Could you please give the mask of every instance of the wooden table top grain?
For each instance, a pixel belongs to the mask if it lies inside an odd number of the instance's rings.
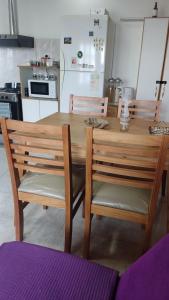
[[[37,122],[40,124],[55,125],[57,125],[70,124],[71,132],[72,154],[73,160],[78,161],[84,161],[84,160],[86,156],[86,128],[87,126],[84,121],[89,118],[88,117],[88,116],[63,113],[55,113]],[[128,133],[144,135],[149,135],[149,127],[154,122],[148,121],[146,121],[142,119],[138,120],[130,120]],[[106,117],[99,118],[97,119],[103,119],[108,121],[109,125],[106,126],[104,130],[108,130],[113,132],[120,132],[120,122],[118,118]]]

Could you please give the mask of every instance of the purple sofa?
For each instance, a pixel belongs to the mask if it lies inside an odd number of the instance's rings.
[[[14,242],[3,244],[0,248],[0,300],[55,300],[111,300],[169,300],[169,234],[156,245],[135,263],[120,277],[116,271],[87,261],[78,257],[68,254],[42,247],[20,242]]]

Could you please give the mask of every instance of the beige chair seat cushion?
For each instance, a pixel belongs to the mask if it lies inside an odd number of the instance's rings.
[[[65,198],[65,186],[64,177],[55,175],[34,173],[28,172],[23,177],[22,176],[21,183],[18,190],[21,192],[25,192],[56,198],[62,200],[66,199]],[[73,191],[73,196],[76,196],[79,191],[84,184],[85,176],[84,170],[85,169],[76,167],[74,168],[73,169],[72,179]]]
[[[125,210],[130,211],[146,214],[148,213],[148,208],[150,199],[151,191],[149,190],[130,187],[120,186],[107,183],[95,182],[94,181],[93,190],[93,198],[92,203],[109,207],[121,209]]]

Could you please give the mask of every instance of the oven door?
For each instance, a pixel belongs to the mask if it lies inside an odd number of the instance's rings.
[[[22,117],[22,110],[21,103],[20,101],[14,102],[10,101],[12,102],[4,102],[0,101],[0,117],[9,118],[16,120],[20,120],[24,119]]]
[[[3,103],[5,102],[0,102],[0,117],[8,118],[12,118],[12,112],[11,103],[5,103],[7,102]]]

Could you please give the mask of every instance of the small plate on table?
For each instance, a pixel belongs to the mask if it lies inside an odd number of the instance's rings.
[[[91,117],[89,118],[85,120],[84,119],[85,124],[94,128],[97,128],[102,129],[106,127],[109,123],[107,120],[101,119]]]

